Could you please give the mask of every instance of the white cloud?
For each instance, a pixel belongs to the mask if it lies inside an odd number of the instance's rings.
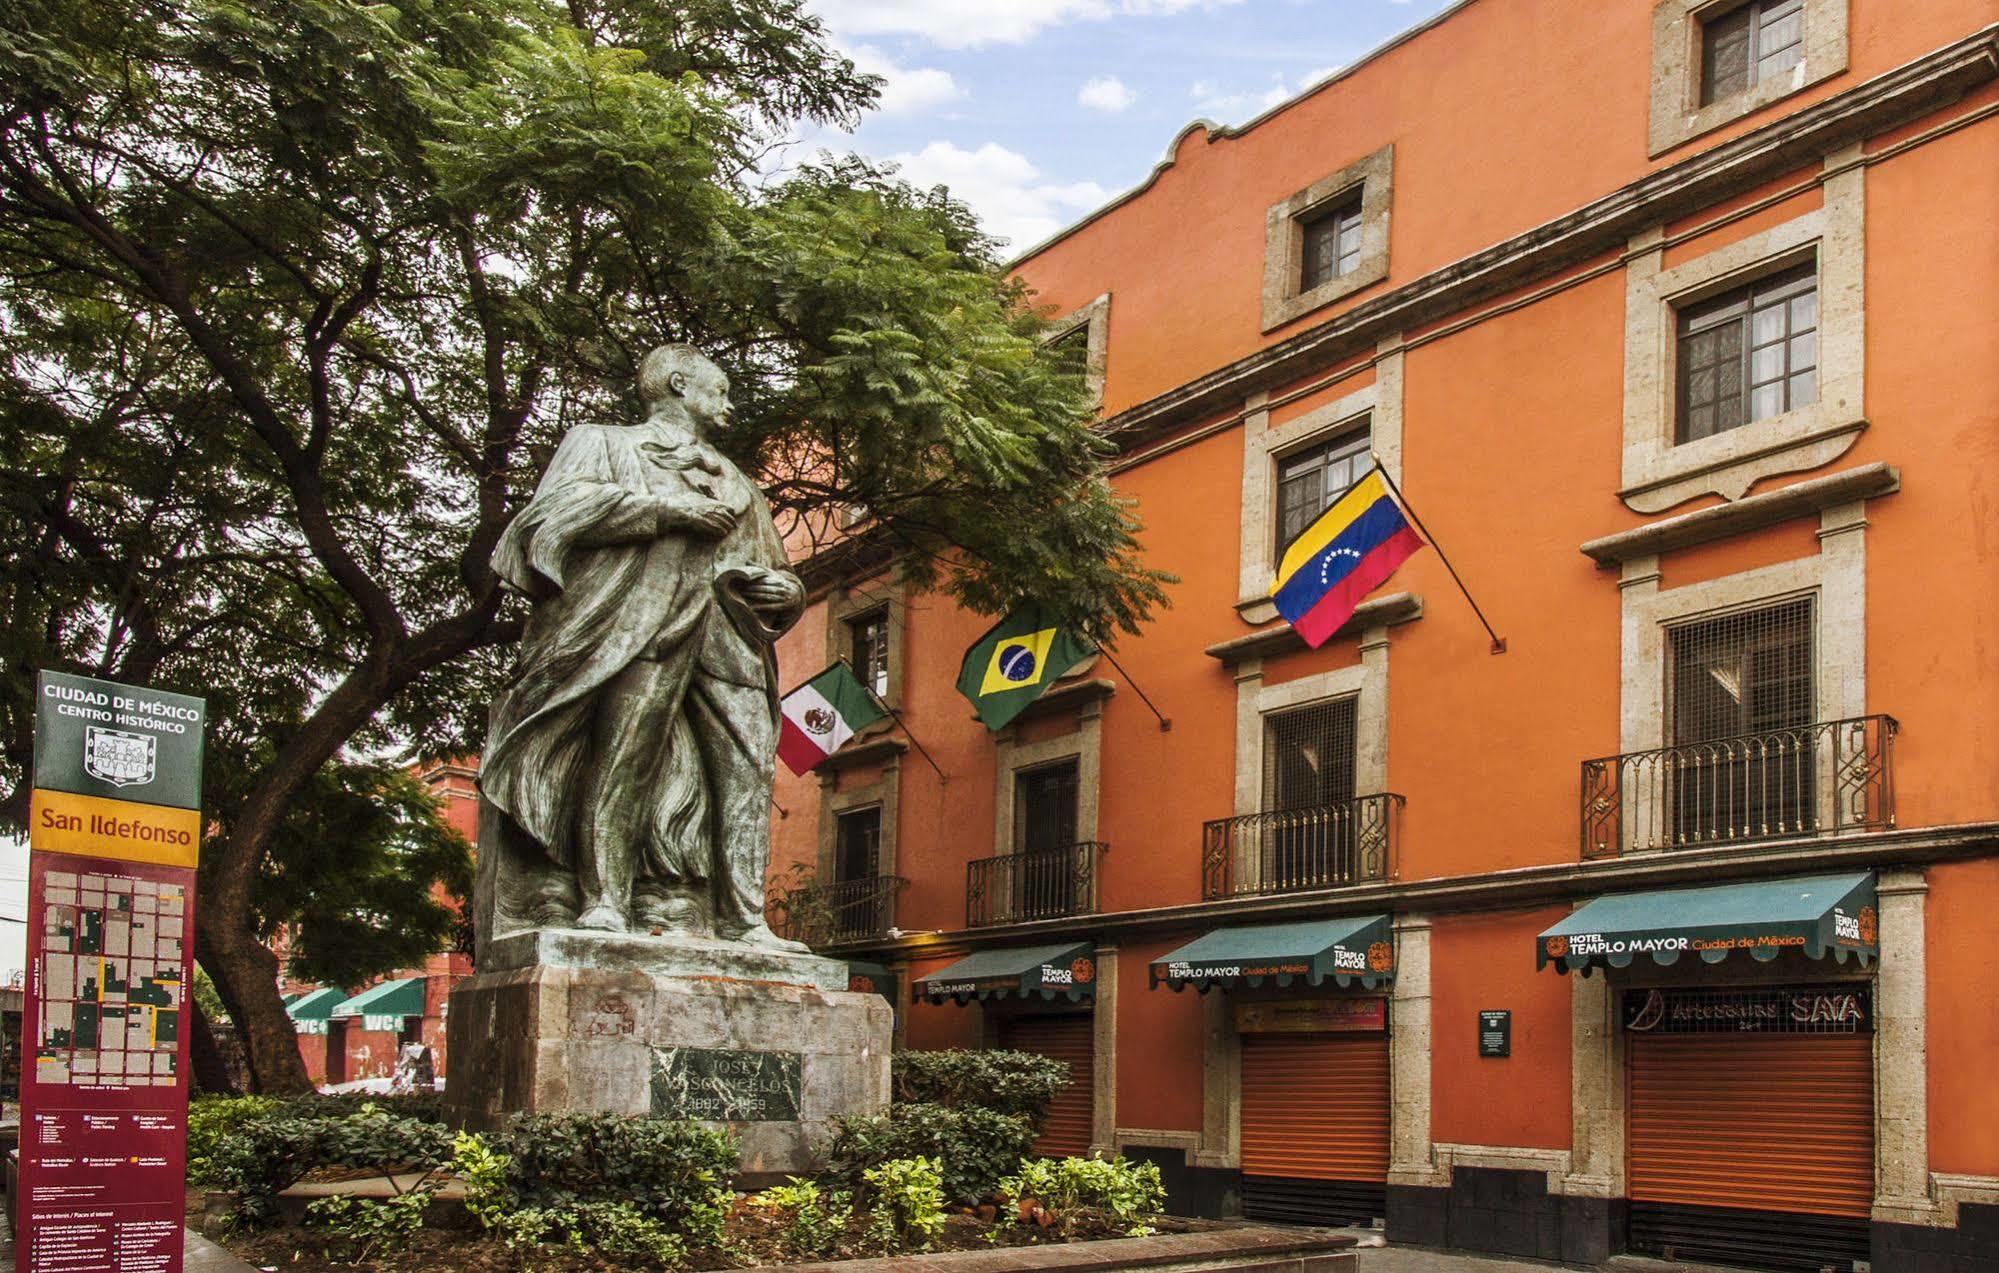
[[[889,55],[871,45],[861,44],[845,50],[861,71],[882,77],[884,83],[876,108],[879,114],[886,116],[923,112],[966,96],[950,72],[937,68],[907,68],[897,65]]]
[[[1124,16],[1150,16],[1237,3],[1241,0],[816,0],[812,7],[833,31],[849,36],[914,35],[951,48],[997,43],[1020,43],[1044,29],[1073,22]]]
[[[1339,70],[1338,65],[1309,70],[1298,77],[1275,76],[1267,88],[1227,91],[1209,81],[1195,81],[1189,89],[1199,115],[1225,123],[1239,123],[1287,101]]]
[[[1086,81],[1079,90],[1077,99],[1079,104],[1088,108],[1111,113],[1123,112],[1135,102],[1137,94],[1115,76],[1097,76]]]
[[[1023,249],[1043,240],[1108,199],[1109,193],[1095,182],[1049,183],[1025,156],[990,141],[971,151],[940,139],[916,151],[888,156],[899,167],[901,178],[922,189],[942,184],[976,211],[986,232],[1009,241],[1015,249]]]

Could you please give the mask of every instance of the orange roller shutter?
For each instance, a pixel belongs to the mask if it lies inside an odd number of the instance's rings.
[[[1629,1195],[1637,1201],[1867,1218],[1874,1194],[1873,1080],[1871,1035],[1767,1035],[1722,1033],[1631,1037],[1630,1043],[1628,1125]]]
[[[1385,1035],[1300,1034],[1247,1034],[1242,1037],[1241,1158],[1243,1174],[1254,1176],[1357,1181],[1385,1181],[1389,1159],[1389,1043]]]
[[[1039,1054],[1069,1065],[1072,1082],[1054,1098],[1042,1135],[1035,1145],[1036,1154],[1055,1157],[1087,1155],[1093,1138],[1093,1017],[1085,1013],[1004,1019],[999,1034],[1002,1047]]]

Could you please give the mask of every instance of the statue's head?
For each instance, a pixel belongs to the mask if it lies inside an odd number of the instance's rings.
[[[732,409],[728,396],[729,382],[722,370],[700,351],[687,344],[671,344],[654,349],[639,363],[638,388],[649,411],[657,413],[670,408],[685,414],[703,438],[713,438],[730,417]]]

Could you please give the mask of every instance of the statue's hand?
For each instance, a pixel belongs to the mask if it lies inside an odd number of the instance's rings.
[[[785,573],[770,572],[745,579],[740,586],[739,593],[751,607],[761,610],[783,610],[797,605],[803,601],[803,587],[795,577]]]
[[[729,533],[740,515],[738,511],[719,501],[697,498],[689,500],[663,503],[659,513],[658,524],[661,531],[682,530],[708,538],[719,538]]]

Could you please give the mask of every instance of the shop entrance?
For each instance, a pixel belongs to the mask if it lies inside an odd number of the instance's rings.
[[[1872,1001],[1865,984],[1741,989],[1627,990],[1623,1003],[1628,1059],[1627,1146],[1631,1250],[1664,1258],[1774,1270],[1851,1269],[1870,1258],[1869,1216],[1874,1190]]]
[[[1323,1225],[1366,1223],[1385,1214],[1385,1187],[1389,1156],[1389,1057],[1385,999],[1330,999],[1300,1004],[1244,1003],[1236,1008],[1241,1047],[1240,1140],[1244,1215],[1251,1219]]]
[[[1030,1052],[1062,1062],[1070,1068],[1071,1082],[1053,1100],[1041,1137],[1033,1147],[1036,1154],[1054,1157],[1087,1156],[1092,1142],[1094,1122],[1094,1019],[1091,1013],[1000,1016],[997,1033],[1000,1048]]]

